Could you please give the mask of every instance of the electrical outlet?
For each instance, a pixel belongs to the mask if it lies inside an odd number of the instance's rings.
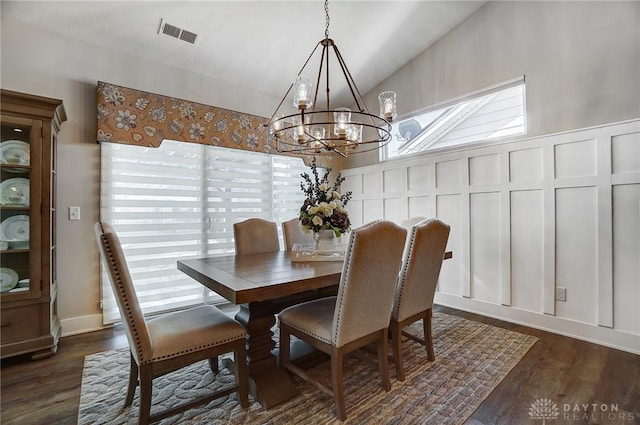
[[[69,207],[69,220],[80,220],[80,207]]]
[[[566,288],[561,287],[557,287],[556,289],[555,298],[557,301],[561,301],[566,302]]]

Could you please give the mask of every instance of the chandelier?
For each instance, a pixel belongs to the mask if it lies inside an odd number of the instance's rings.
[[[336,154],[346,158],[349,154],[365,152],[381,148],[391,140],[391,122],[397,116],[396,107],[396,93],[391,91],[384,92],[379,95],[380,111],[379,115],[371,114],[346,65],[335,42],[329,36],[329,21],[328,0],[325,0],[324,8],[326,17],[325,38],[318,42],[268,122],[268,143],[279,152],[297,155],[331,155]],[[331,110],[329,72],[330,52],[334,54],[338,67],[345,79],[353,100],[354,111],[344,105]],[[305,69],[321,46],[318,74],[314,84],[312,78],[304,74]],[[284,102],[291,93],[293,106],[297,111],[291,114],[282,112]],[[326,100],[321,107],[318,102],[319,88],[325,84]]]

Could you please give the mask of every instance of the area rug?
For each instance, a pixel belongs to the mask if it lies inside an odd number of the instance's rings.
[[[403,341],[406,380],[402,383],[395,379],[395,370],[390,362],[391,391],[386,392],[381,388],[377,365],[354,356],[347,357],[344,368],[347,421],[341,422],[335,418],[332,398],[323,393],[313,386],[295,377],[294,380],[300,391],[299,396],[280,406],[267,411],[250,397],[250,408],[242,410],[237,402],[235,394],[181,414],[163,420],[158,424],[245,424],[249,425],[276,424],[380,424],[406,425],[427,424],[461,424],[467,419],[536,342],[538,338],[442,313],[435,313],[433,319],[433,331],[436,360],[429,363],[424,346],[410,340]],[[136,424],[138,419],[139,399],[138,390],[131,408],[123,408],[128,378],[129,350],[123,349],[94,354],[85,358],[78,418],[78,424]],[[205,361],[192,366],[154,380],[152,413],[157,408],[176,404],[217,387],[232,384],[234,376],[223,367],[215,378]],[[314,365],[308,372],[330,384],[329,362]],[[416,322],[409,331],[421,335],[421,322]]]

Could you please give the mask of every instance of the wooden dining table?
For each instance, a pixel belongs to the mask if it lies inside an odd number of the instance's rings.
[[[241,308],[234,317],[247,329],[247,361],[249,369],[249,385],[252,396],[266,409],[276,406],[298,395],[298,390],[286,371],[278,366],[276,344],[273,338],[272,329],[276,322],[276,314],[288,306],[311,300],[336,294],[344,261],[293,261],[290,253],[285,251],[267,253],[238,255],[212,256],[177,261],[177,268],[205,286]],[[453,257],[450,251],[445,254],[445,259]],[[296,350],[293,346],[291,352],[294,359]]]
[[[298,303],[336,294],[342,270],[343,261],[325,261],[305,262],[291,261],[290,253],[285,251],[267,253],[240,255],[216,256],[179,260],[176,267],[180,270],[240,308],[235,317],[247,330],[247,360],[250,378],[250,390],[253,396],[266,409],[276,406],[296,396],[299,392],[286,371],[278,366],[272,329],[276,322],[275,315],[285,308]]]

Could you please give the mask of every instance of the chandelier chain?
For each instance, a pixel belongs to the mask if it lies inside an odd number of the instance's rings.
[[[328,0],[325,0],[325,4],[324,9],[325,7],[326,21],[325,34],[325,38],[329,39],[329,29],[330,19],[328,5]]]

